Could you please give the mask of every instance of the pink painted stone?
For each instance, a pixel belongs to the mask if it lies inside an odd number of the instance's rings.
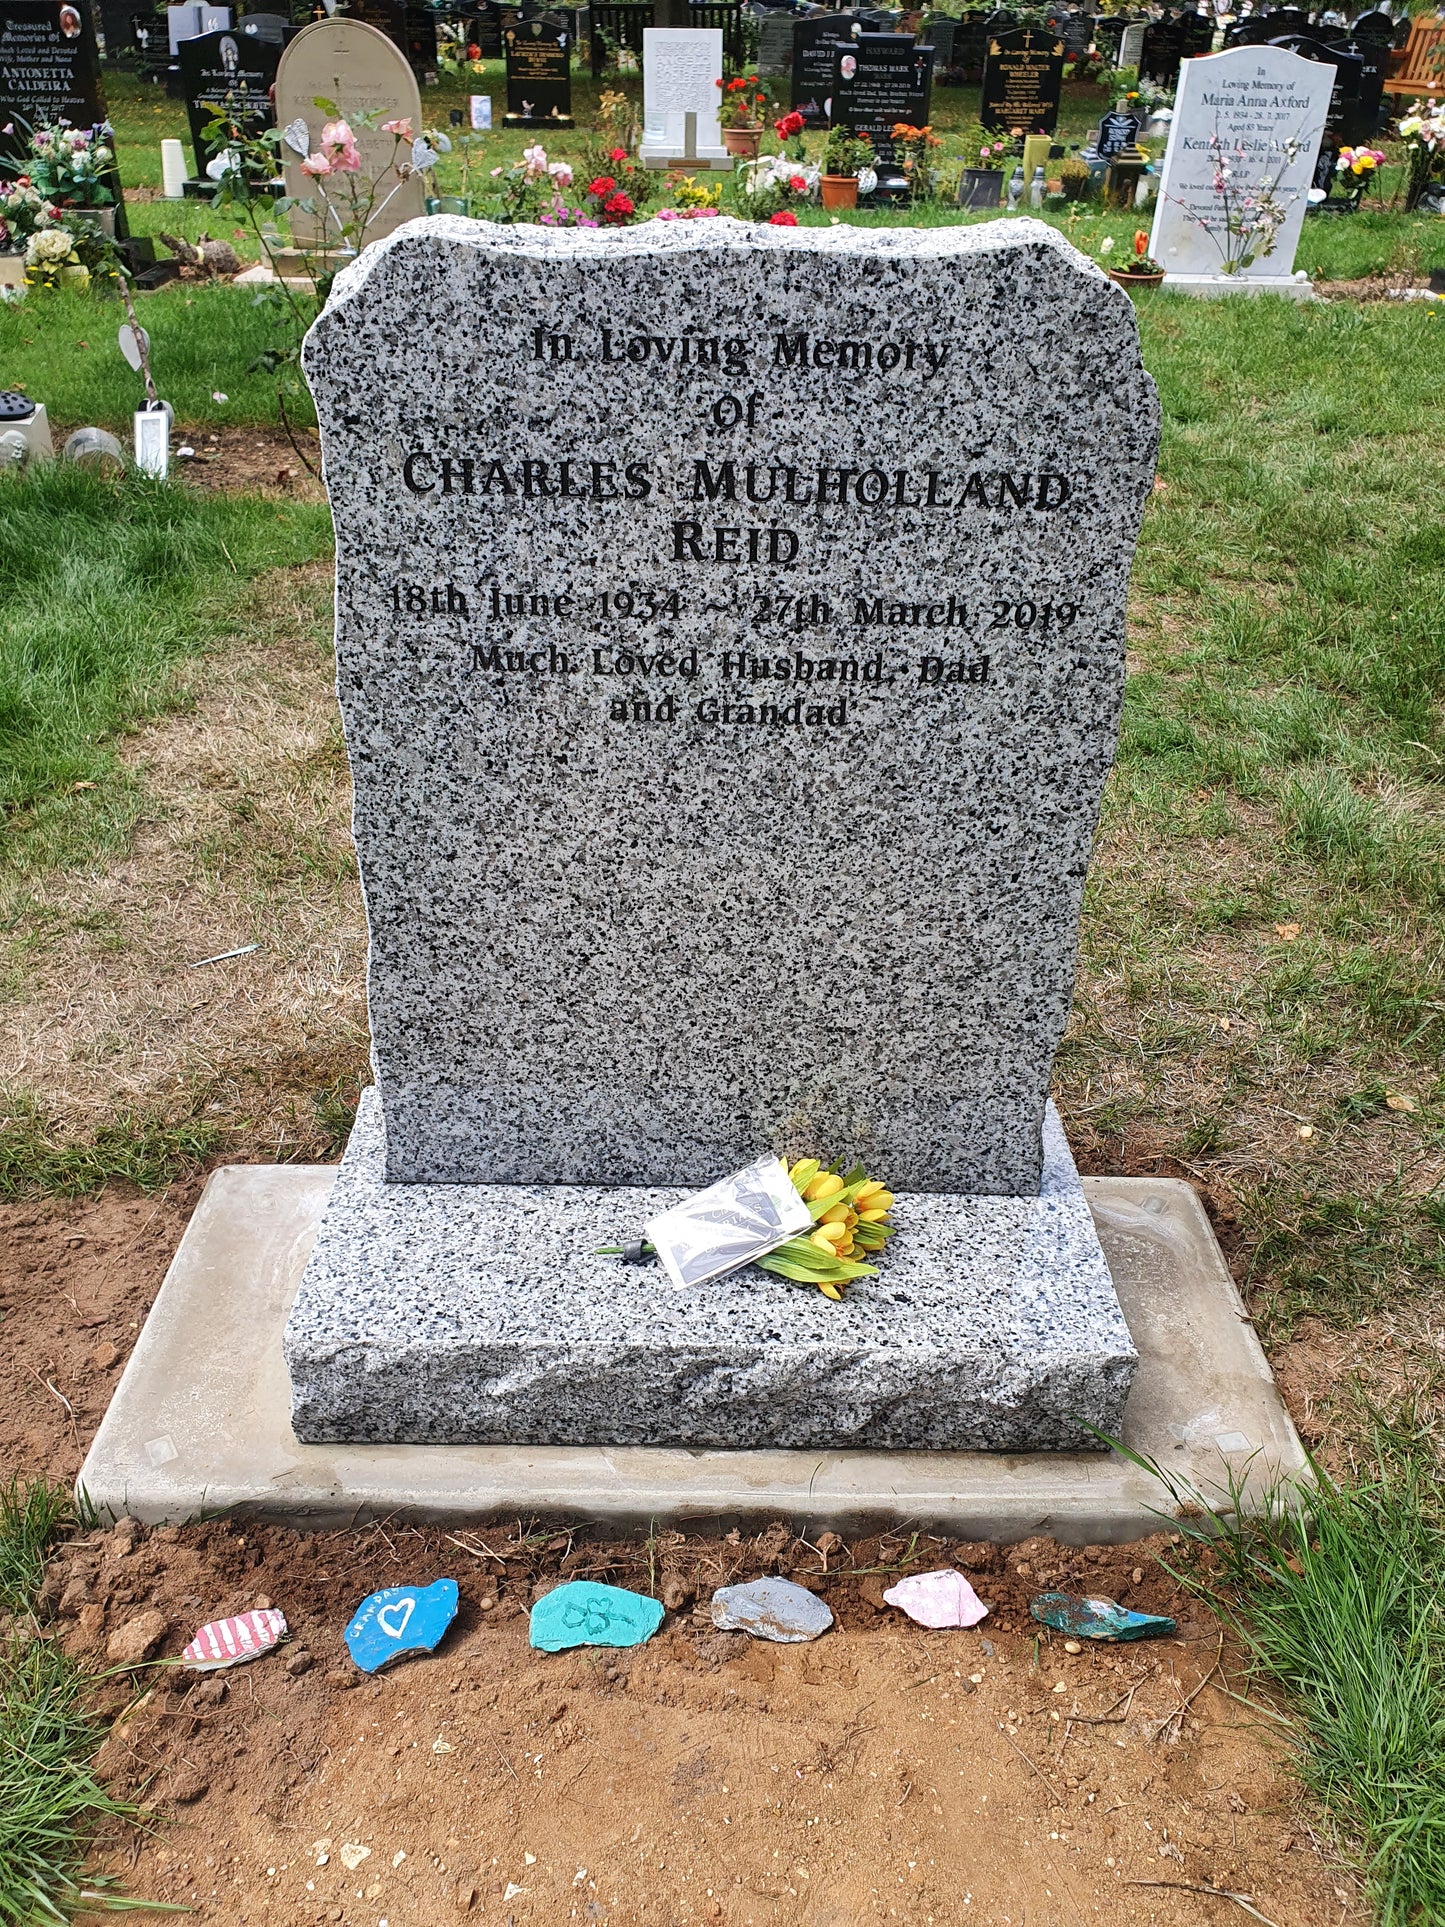
[[[967,1579],[955,1570],[947,1569],[906,1577],[882,1594],[884,1599],[902,1610],[915,1622],[930,1628],[967,1628],[980,1622],[989,1613]]]

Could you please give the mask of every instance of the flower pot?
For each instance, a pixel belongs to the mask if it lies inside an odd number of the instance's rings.
[[[764,129],[760,125],[724,127],[722,131],[724,145],[729,155],[746,160],[755,160],[758,156]]]
[[[19,251],[9,253],[0,253],[0,289],[25,289],[25,255]]]
[[[471,211],[469,198],[460,196],[427,196],[424,203],[427,215],[444,215],[469,217]]]
[[[1004,175],[1002,169],[991,169],[971,167],[964,169],[959,185],[957,203],[960,208],[974,209],[997,208],[1001,202]]]
[[[1165,278],[1164,271],[1139,273],[1110,267],[1107,271],[1110,279],[1125,288],[1158,288]]]
[[[823,174],[820,179],[820,194],[823,207],[830,210],[856,207],[859,193],[859,181],[856,175],[839,176]]]

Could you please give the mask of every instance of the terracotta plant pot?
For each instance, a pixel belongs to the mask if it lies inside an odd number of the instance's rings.
[[[761,125],[725,127],[722,131],[724,144],[727,152],[735,157],[750,160],[757,160],[764,129]]]
[[[825,174],[820,177],[820,194],[823,207],[830,210],[857,207],[859,184],[857,175],[836,176]]]
[[[1164,271],[1141,273],[1122,269],[1108,268],[1109,279],[1126,288],[1158,288],[1165,278]]]

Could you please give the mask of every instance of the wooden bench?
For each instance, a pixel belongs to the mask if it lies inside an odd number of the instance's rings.
[[[1435,97],[1445,94],[1445,20],[1421,17],[1412,23],[1405,47],[1389,54],[1389,66],[1383,85],[1383,92],[1410,99]]]

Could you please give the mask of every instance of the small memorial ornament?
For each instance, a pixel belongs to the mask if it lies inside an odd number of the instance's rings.
[[[659,1628],[665,1613],[661,1601],[632,1591],[591,1581],[566,1582],[543,1596],[532,1608],[530,1619],[530,1643],[533,1648],[553,1653],[585,1645],[625,1648],[644,1644]]]
[[[964,1575],[951,1568],[905,1577],[882,1594],[885,1601],[903,1611],[916,1623],[934,1629],[971,1627],[987,1616],[988,1610]]]
[[[778,1643],[805,1643],[816,1639],[834,1624],[834,1616],[828,1605],[809,1590],[783,1578],[769,1577],[718,1589],[711,1600],[711,1614],[714,1625],[725,1632],[735,1630]]]
[[[363,1600],[345,1631],[346,1644],[356,1666],[364,1672],[375,1673],[401,1655],[434,1650],[457,1615],[458,1589],[456,1581],[445,1577],[426,1587],[391,1587],[372,1594]]]
[[[287,1623],[282,1612],[274,1609],[257,1609],[250,1612],[207,1623],[201,1627],[181,1655],[182,1664],[192,1671],[205,1672],[223,1669],[255,1659],[272,1650],[288,1633]]]

